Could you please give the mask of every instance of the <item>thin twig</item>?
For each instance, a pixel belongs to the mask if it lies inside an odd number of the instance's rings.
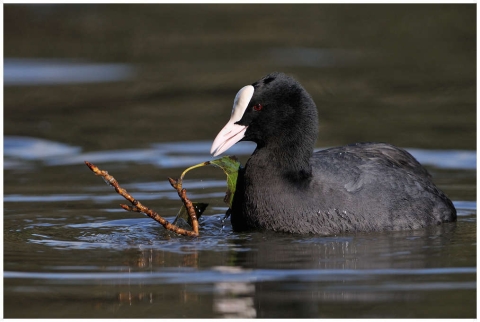
[[[194,232],[198,235],[199,231],[198,220],[196,214],[195,209],[191,201],[187,198],[186,193],[186,189],[182,188],[182,181],[181,179],[177,180],[171,179],[173,178],[168,178],[169,181],[173,188],[176,189],[178,194],[185,206],[187,210],[187,212],[190,217],[192,225],[193,232]]]
[[[126,191],[126,190],[120,187],[117,181],[113,176],[109,175],[107,171],[102,170],[86,160],[85,163],[95,175],[100,176],[110,185],[114,187],[115,191],[131,203],[132,206],[121,204],[120,206],[124,209],[130,211],[143,213],[145,214],[159,223],[166,229],[174,232],[178,234],[195,237],[199,235],[198,221],[196,217],[195,210],[191,202],[186,195],[186,190],[182,188],[181,183],[170,178],[168,178],[172,186],[176,189],[186,208],[188,213],[192,220],[193,231],[186,230],[170,223],[153,210],[143,205]]]

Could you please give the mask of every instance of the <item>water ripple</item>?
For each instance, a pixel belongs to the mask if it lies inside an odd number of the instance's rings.
[[[13,136],[4,136],[4,169],[16,169],[26,167],[25,162],[32,161],[41,161],[46,166],[61,166],[81,164],[86,160],[94,163],[119,162],[132,162],[140,164],[150,164],[162,168],[182,168],[203,162],[212,158],[209,152],[212,141],[199,141],[152,144],[150,148],[117,150],[82,153],[80,147],[74,147],[61,143],[36,138]],[[407,149],[420,163],[446,169],[456,169],[471,170],[476,169],[476,151],[460,150],[437,150]],[[230,155],[250,155],[253,151],[256,144],[249,142],[242,142],[229,149]],[[317,151],[323,149],[318,147]]]
[[[105,283],[109,281],[117,285],[122,279],[129,280],[148,280],[149,285],[156,284],[201,283],[234,282],[256,282],[294,280],[306,282],[331,281],[336,279],[341,280],[348,276],[354,280],[365,280],[372,279],[376,276],[384,275],[425,276],[455,274],[476,274],[476,267],[457,267],[414,269],[300,269],[245,269],[238,267],[213,267],[212,269],[200,270],[184,268],[178,271],[173,271],[169,269],[161,271],[135,272],[63,272],[32,272],[4,271],[4,279],[34,279],[58,281],[76,281],[80,283]],[[459,288],[467,288],[471,289],[476,287],[475,282],[459,283]],[[449,287],[456,286],[457,283],[447,283]],[[409,288],[401,287],[407,291]]]
[[[87,83],[98,83],[111,82],[125,80],[132,78],[135,73],[133,66],[125,64],[88,63],[87,62],[63,59],[32,59],[6,58],[4,61],[4,83],[6,86],[13,85],[17,86],[34,85],[57,85]]]

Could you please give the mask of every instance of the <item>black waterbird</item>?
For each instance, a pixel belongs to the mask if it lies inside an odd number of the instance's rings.
[[[414,157],[404,150],[386,143],[360,143],[313,152],[318,132],[317,108],[310,95],[296,80],[282,73],[272,73],[252,84],[242,88],[235,98],[231,118],[215,139],[210,152],[216,156],[224,152],[238,141],[253,141],[258,145],[244,167],[240,169],[231,211],[232,229],[239,231],[250,229],[270,230],[295,233],[333,234],[350,231],[371,231],[417,229],[456,220],[456,210],[448,197],[436,187],[427,171]]]

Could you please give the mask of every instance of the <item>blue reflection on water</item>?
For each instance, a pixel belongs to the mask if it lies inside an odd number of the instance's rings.
[[[135,73],[135,69],[130,65],[125,64],[101,63],[92,63],[75,60],[51,59],[30,59],[4,58],[4,85],[24,86],[27,85],[57,85],[68,84],[112,82],[126,80],[132,78]]]
[[[212,141],[198,141],[152,144],[150,148],[142,149],[128,149],[82,153],[81,148],[37,138],[12,136],[4,136],[4,169],[14,169],[22,166],[21,161],[42,161],[44,166],[52,166],[82,164],[86,160],[93,162],[133,162],[141,164],[151,164],[161,168],[182,168],[203,162],[212,158],[209,152]],[[421,163],[439,168],[450,169],[472,170],[476,169],[476,151],[462,150],[434,150],[406,149]],[[249,142],[242,142],[229,149],[229,155],[250,155],[253,151],[256,144]]]
[[[344,280],[346,276],[356,280],[369,280],[378,275],[411,275],[476,274],[476,267],[468,267],[409,269],[366,269],[360,270],[346,269],[342,270],[322,269],[291,269],[287,270],[277,269],[264,269],[246,270],[239,267],[214,267],[209,270],[199,270],[187,269],[174,272],[167,270],[155,272],[131,272],[127,274],[123,272],[90,272],[86,273],[70,272],[24,272],[8,271],[4,272],[4,278],[10,279],[14,278],[31,279],[45,279],[57,281],[68,280],[70,284],[76,282],[83,283],[106,283],[110,282],[116,284],[122,279],[132,280],[136,279],[148,281],[148,285],[157,284],[196,283],[243,282],[287,281],[292,279],[311,282],[339,280]],[[441,285],[440,289],[476,289],[476,282],[448,282]],[[394,290],[409,290],[400,284],[387,288]],[[426,287],[422,285],[421,289],[432,289]]]

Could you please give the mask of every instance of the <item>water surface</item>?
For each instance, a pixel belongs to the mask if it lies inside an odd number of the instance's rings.
[[[8,5],[4,6],[5,87],[4,92],[4,316],[8,318],[204,318],[221,317],[312,318],[476,318],[476,5],[68,5]],[[416,231],[345,234],[333,236],[307,236],[260,232],[236,233],[224,218],[225,177],[219,169],[205,167],[188,173],[185,185],[192,200],[210,203],[201,220],[200,238],[177,237],[143,214],[126,212],[118,206],[125,201],[84,165],[85,159],[108,171],[136,198],[172,222],[181,204],[165,178],[178,176],[187,167],[210,159],[210,143],[229,117],[234,96],[240,88],[273,71],[283,71],[297,78],[312,96],[319,110],[320,131],[316,149],[364,141],[388,142],[407,149],[426,166],[440,188],[454,201],[459,221]],[[255,145],[242,143],[229,150],[244,164]]]
[[[346,234],[335,236],[308,236],[253,232],[234,233],[228,220],[223,220],[226,207],[222,202],[226,183],[220,170],[204,168],[190,172],[185,183],[191,199],[209,202],[210,206],[201,220],[201,237],[193,238],[174,235],[149,218],[135,213],[127,213],[117,206],[123,200],[82,164],[84,159],[95,160],[117,178],[123,186],[137,198],[172,221],[180,205],[176,193],[162,177],[179,175],[183,167],[208,158],[208,142],[194,142],[171,144],[155,144],[141,151],[126,150],[85,153],[68,145],[36,139],[6,136],[4,149],[7,179],[15,173],[28,182],[41,180],[42,172],[74,175],[77,179],[61,190],[49,191],[48,186],[59,187],[65,184],[65,177],[51,180],[46,189],[17,187],[8,184],[4,197],[5,206],[4,235],[6,261],[4,267],[6,317],[233,317],[470,317],[475,315],[476,269],[476,201],[454,200],[459,213],[458,222],[416,231]],[[439,180],[454,181],[441,187],[460,195],[474,188],[474,181],[466,179],[474,172],[475,153],[468,151],[431,151],[418,149],[411,151],[427,164]],[[156,181],[122,178],[147,167]],[[249,154],[252,145],[236,148],[238,155]],[[409,310],[396,310],[400,302]],[[425,306],[436,307],[435,311],[425,311]],[[28,303],[30,308],[27,312],[20,309]],[[30,150],[27,157],[21,147]]]

